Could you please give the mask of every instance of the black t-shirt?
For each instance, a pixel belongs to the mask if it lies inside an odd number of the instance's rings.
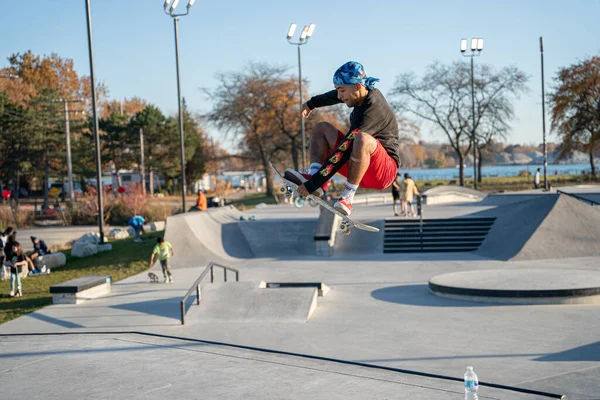
[[[11,272],[15,273],[17,272],[17,268],[15,265],[19,262],[25,261],[26,259],[25,255],[23,254],[19,255],[13,254],[12,260]],[[23,266],[20,267],[23,268]]]
[[[382,94],[378,89],[370,89],[362,105],[354,108],[350,117],[351,121],[350,131],[358,129],[362,132],[368,133],[380,142],[386,151],[396,162],[398,167],[400,164],[400,160],[398,124],[396,117],[392,109]],[[312,97],[307,103],[310,109],[343,103],[338,97],[337,90],[333,90],[326,93]]]

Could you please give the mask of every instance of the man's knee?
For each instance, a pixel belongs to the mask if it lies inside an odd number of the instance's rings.
[[[355,135],[354,142],[353,152],[362,152],[366,150],[371,154],[376,151],[377,145],[377,140],[368,134],[363,132],[360,132]]]
[[[313,126],[311,137],[315,138],[320,137],[324,137],[330,146],[330,147],[334,146],[337,141],[338,135],[338,130],[335,126],[330,123],[326,122],[319,122]]]

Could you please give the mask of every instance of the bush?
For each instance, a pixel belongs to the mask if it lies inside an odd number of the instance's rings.
[[[147,222],[164,221],[170,216],[173,215],[173,208],[167,204],[154,203],[156,204],[148,204],[146,208],[143,213],[147,220]]]
[[[16,219],[16,225],[20,228],[28,227],[32,226],[35,219],[35,216],[29,205],[27,205],[23,208],[18,208],[15,212],[14,216],[9,205],[0,205],[0,227],[2,230],[6,227],[11,226],[15,227],[15,217]]]
[[[518,175],[518,176],[522,177],[526,177],[530,176],[530,173],[526,170],[521,170]]]
[[[135,215],[139,215],[143,213],[146,209],[149,201],[149,197],[143,193],[143,189],[141,184],[132,184],[127,188],[126,192],[120,195],[119,199],[124,213],[131,216]]]
[[[143,194],[141,185],[131,185],[125,193],[115,196],[111,194],[105,195],[103,199],[105,216],[105,222],[114,225],[127,225],[129,219],[135,215],[142,215],[146,217],[147,222],[164,221],[169,216],[173,214],[173,208],[167,204],[155,203],[151,205],[149,196]],[[70,218],[73,225],[91,225],[97,223],[98,210],[96,192],[92,187],[91,190],[83,196],[73,205],[69,207]]]
[[[99,210],[97,196],[97,192],[94,186],[88,185],[87,189],[82,195],[77,197],[73,204],[69,206],[69,212],[73,225],[85,225],[97,223],[97,221]],[[104,194],[103,199],[104,223],[109,221],[112,211],[118,201],[115,196],[111,194]]]

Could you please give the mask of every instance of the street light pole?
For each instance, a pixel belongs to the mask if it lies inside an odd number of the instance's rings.
[[[90,68],[91,90],[92,99],[93,121],[93,132],[95,141],[95,145],[97,189],[98,211],[98,222],[100,238],[100,243],[104,244],[104,237],[103,224],[104,220],[103,199],[103,192],[100,148],[99,133],[99,128],[97,112],[97,102],[94,72],[93,40],[92,39],[92,24],[91,17],[90,0],[86,0],[86,9],[87,23],[88,41]]]
[[[74,196],[74,188],[72,170],[71,143],[70,140],[70,124],[69,113],[72,112],[79,113],[79,110],[69,110],[68,103],[79,103],[83,101],[79,99],[73,100],[60,99],[59,101],[63,102],[64,108],[64,119],[66,139],[66,151],[67,173],[68,178],[69,198],[70,202],[73,202]]]
[[[301,163],[303,172],[306,172],[306,146],[305,123],[302,113],[303,98],[302,89],[302,79],[301,56],[301,45],[306,44],[309,38],[311,37],[315,27],[314,23],[305,26],[302,32],[298,42],[292,42],[290,39],[292,38],[296,28],[296,24],[292,23],[288,31],[287,38],[288,42],[293,45],[296,45],[298,50],[299,87],[299,95],[300,113],[302,144],[302,163]]]
[[[302,146],[302,164],[301,162],[303,172],[306,172],[306,142],[305,127],[305,123],[304,118],[302,114],[303,96],[302,91],[302,80],[301,57],[301,46],[299,45],[297,46],[298,54],[299,80],[299,96],[300,118],[301,124]]]
[[[176,63],[177,89],[178,101],[179,126],[180,146],[181,181],[182,199],[182,212],[186,213],[186,188],[185,165],[185,148],[184,141],[183,118],[180,77],[179,56],[179,47],[178,43],[179,35],[179,31],[178,24],[180,15],[181,16],[187,15],[195,0],[189,0],[185,13],[177,14],[173,13],[179,2],[179,0],[174,0],[171,6],[169,7],[171,0],[165,0],[164,7],[164,12],[169,16],[173,17],[174,23],[175,43]]]
[[[476,135],[475,104],[474,81],[474,57],[479,55],[483,48],[483,38],[471,38],[471,54],[465,54],[467,47],[467,43],[466,39],[461,39],[461,51],[465,57],[471,57],[471,83],[472,105],[472,119],[473,121],[471,142],[473,147],[473,165],[474,173],[473,177],[474,181],[474,188],[476,191],[478,187],[477,180],[477,144]]]
[[[541,66],[542,104],[542,116],[543,138],[543,148],[544,170],[544,190],[548,191],[547,166],[547,147],[546,136],[545,113],[545,99],[544,76],[544,56],[543,37],[539,37],[540,43],[541,62]]]

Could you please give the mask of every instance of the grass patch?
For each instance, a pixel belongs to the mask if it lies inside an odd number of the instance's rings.
[[[145,234],[142,243],[133,243],[133,238],[110,242],[113,247],[112,251],[99,253],[85,258],[77,258],[71,257],[70,250],[64,251],[67,257],[67,263],[63,266],[52,270],[51,274],[34,277],[29,277],[22,279],[23,297],[7,297],[11,286],[8,279],[0,283],[0,324],[37,310],[46,306],[52,304],[52,296],[49,292],[50,286],[73,279],[89,275],[112,275],[112,281],[116,282],[149,269],[148,265],[150,258],[151,252],[156,243],[156,237],[164,235],[164,230]]]
[[[230,203],[240,210],[246,210],[254,208],[257,204],[261,203],[270,204],[276,204],[276,200],[273,196],[269,196],[265,193],[255,193],[241,199],[236,200]]]

